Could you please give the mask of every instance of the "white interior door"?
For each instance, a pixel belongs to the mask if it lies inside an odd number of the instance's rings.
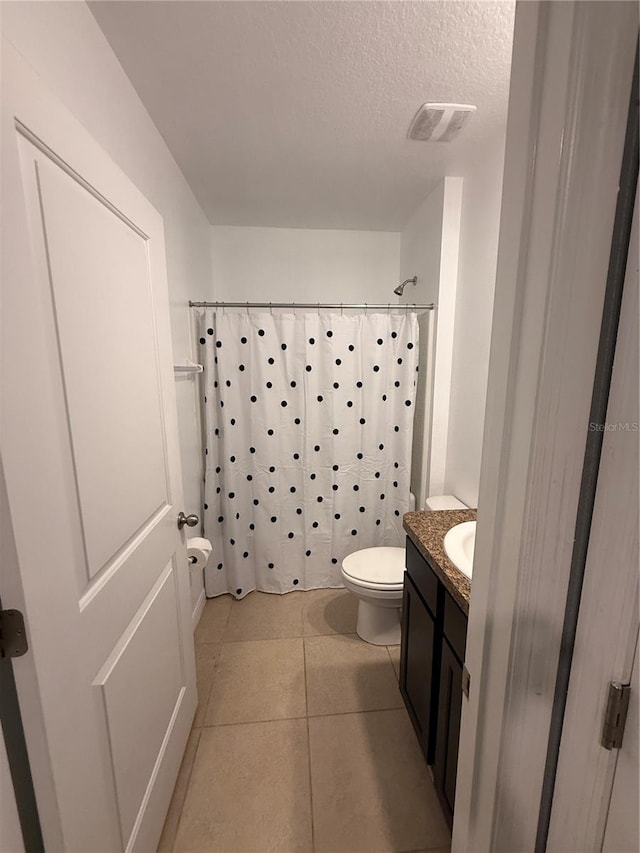
[[[35,678],[62,847],[68,851],[155,850],[195,707],[195,683],[188,570],[183,536],[177,530],[177,514],[182,507],[162,219],[76,121],[46,93],[17,60],[5,67],[3,122],[3,243],[5,247],[2,299],[2,452]]]
[[[638,853],[638,819],[637,709],[634,733],[627,730],[622,752],[601,747],[602,729],[609,682],[632,683],[631,716],[627,725],[633,728],[633,710],[638,708],[637,666],[634,685],[631,680],[638,636],[639,486],[640,467],[639,422],[640,365],[639,360],[639,216],[637,192],[607,412],[597,486],[558,765],[547,849],[556,853],[589,853],[602,850],[614,778],[619,770],[635,760],[635,768],[627,771],[631,786],[618,803],[617,826],[607,830],[627,840],[627,845],[609,849],[619,853]]]

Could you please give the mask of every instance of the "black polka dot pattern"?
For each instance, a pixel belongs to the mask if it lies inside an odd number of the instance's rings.
[[[202,399],[206,423],[204,535],[212,540],[213,550],[205,576],[208,597],[228,592],[240,599],[256,589],[277,593],[342,585],[340,566],[344,557],[355,550],[380,545],[403,545],[402,515],[410,509],[409,498],[412,424],[417,376],[418,332],[415,315],[363,314],[226,312],[206,310],[199,335],[199,358],[205,365]]]

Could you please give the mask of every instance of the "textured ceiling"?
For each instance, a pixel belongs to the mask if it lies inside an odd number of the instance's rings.
[[[472,153],[505,132],[514,9],[513,2],[314,2],[235,2],[227,0],[97,1],[89,6],[212,224],[323,228],[399,230],[441,176],[462,174]],[[448,144],[407,141],[408,125],[419,106],[426,101],[472,103],[479,109],[458,139]]]

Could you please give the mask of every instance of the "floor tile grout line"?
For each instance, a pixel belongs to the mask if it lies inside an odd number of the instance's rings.
[[[393,711],[402,711],[405,707],[402,705],[382,708],[368,709],[359,709],[351,711],[346,711],[330,712],[319,714],[314,714],[303,716],[292,716],[266,719],[238,721],[227,723],[204,724],[195,728],[205,728],[209,729],[218,728],[223,728],[233,726],[252,725],[268,723],[276,723],[294,720],[311,720],[320,719],[325,717],[348,716],[359,714],[379,713]]]
[[[196,636],[197,635],[198,627],[204,615],[205,610],[209,601],[213,601],[217,600],[217,597],[210,599],[206,599],[204,607],[199,619],[198,624],[194,630],[194,646],[209,645],[215,643],[224,643],[223,634],[226,629],[232,608],[229,606],[226,616],[224,619],[224,625],[221,625],[221,637],[217,640],[198,640]]]
[[[446,843],[445,845],[440,845],[424,847],[414,848],[404,851],[399,851],[399,853],[429,853],[430,850],[433,853],[439,853],[439,851],[444,851],[447,847]],[[450,844],[449,847],[450,850]]]
[[[207,719],[207,712],[209,709],[209,703],[211,700],[211,696],[213,692],[213,686],[216,680],[216,673],[224,652],[224,648],[221,648],[219,652],[215,657],[213,664],[213,671],[211,674],[211,683],[209,686],[209,691],[207,694],[207,703],[204,710],[204,718]],[[216,645],[222,646],[222,642]]]
[[[181,822],[183,817],[184,807],[189,789],[196,761],[198,751],[200,747],[202,732],[202,727],[197,727],[199,731],[191,765],[187,774],[184,787],[184,793],[180,804],[179,815],[171,848],[172,853],[175,853],[175,850]],[[191,733],[195,730],[192,726]]]
[[[211,675],[211,681],[204,704],[203,721],[206,719],[216,677],[216,672],[223,653],[223,649],[221,646],[219,653],[214,657],[213,668]],[[208,645],[217,645],[222,646],[221,642]],[[200,726],[195,728],[204,728],[204,721]],[[192,730],[194,728],[192,724]]]
[[[290,716],[288,717],[273,718],[267,719],[238,721],[226,723],[218,723],[200,726],[203,728],[212,729],[221,728],[228,728],[234,726],[239,726],[256,725],[274,723],[288,722],[296,720],[306,720],[307,716]]]
[[[231,605],[229,606],[225,621],[224,620],[224,625],[222,629],[222,642],[224,642],[224,635],[227,629],[233,607],[234,601],[238,601],[232,597]]]
[[[428,841],[426,846],[421,846],[417,848],[413,847],[404,851],[399,851],[399,853],[423,853],[423,851],[439,851],[444,850],[447,846],[446,844],[442,845],[443,844],[430,845]]]
[[[392,711],[403,710],[404,706],[402,703],[398,705],[381,708],[367,709],[359,709],[351,711],[344,711],[320,713],[315,713],[307,716],[311,720],[331,716],[344,716],[356,714],[385,712]]]
[[[308,705],[306,657],[306,651],[304,637],[302,642],[303,656],[303,672],[305,696],[305,723],[307,735],[308,771],[309,781],[309,800],[311,828],[311,850],[315,852],[315,832],[314,821],[313,798],[313,786],[311,764],[311,758],[310,735]],[[304,627],[304,618],[303,620],[303,629]]]
[[[399,671],[397,671],[391,653],[391,646],[386,645],[386,647],[396,679],[399,683]]]
[[[304,640],[304,637],[300,636],[283,636],[281,637],[255,638],[240,639],[238,640],[214,641],[209,643],[199,644],[200,646],[205,645],[236,645],[242,643],[261,643],[286,641],[293,640]]]
[[[356,638],[357,634],[351,631],[343,632],[338,632],[337,631],[321,634],[289,634],[281,636],[259,637],[250,637],[239,639],[224,639],[217,641],[208,641],[205,643],[197,643],[200,645],[212,644],[218,642],[229,644],[243,642],[264,642],[273,640],[292,639],[313,639],[335,637],[351,637]]]
[[[300,638],[302,642],[303,664],[303,677],[305,700],[305,717],[309,718],[308,717],[309,713],[308,696],[307,673],[306,651],[304,637]]]
[[[321,634],[288,634],[280,636],[254,637],[250,637],[238,639],[226,639],[199,641],[194,644],[199,647],[205,645],[226,644],[230,644],[242,642],[264,642],[273,640],[292,639],[313,639],[335,637],[351,637],[356,638],[357,634],[351,631],[341,632],[335,631]]]

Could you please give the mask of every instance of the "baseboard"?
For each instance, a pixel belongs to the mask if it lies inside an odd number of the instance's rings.
[[[195,632],[197,626],[202,614],[206,601],[206,596],[204,587],[203,587],[197,601],[192,614],[192,619],[193,631]]]

